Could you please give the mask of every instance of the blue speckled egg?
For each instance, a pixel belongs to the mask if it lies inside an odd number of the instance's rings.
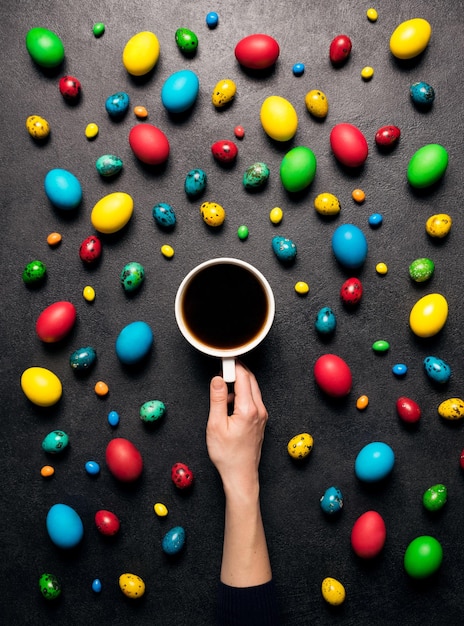
[[[163,538],[162,543],[162,548],[165,553],[171,555],[178,553],[183,547],[185,542],[185,533],[184,529],[180,526],[176,526],[167,532]]]
[[[434,356],[427,356],[423,362],[425,371],[428,377],[435,382],[442,384],[447,383],[451,376],[451,368],[446,362],[439,358]]]
[[[336,328],[336,317],[333,311],[330,307],[322,307],[318,312],[316,316],[315,324],[315,328],[317,332],[324,335],[328,335],[334,332]]]
[[[127,364],[133,364],[138,362],[146,356],[152,347],[153,341],[153,333],[150,327],[146,322],[140,321],[135,321],[124,327],[120,332],[117,338],[115,346],[116,353],[121,362]]]
[[[121,171],[123,166],[123,162],[121,158],[115,155],[110,154],[106,154],[99,157],[96,161],[96,167],[97,171],[101,176],[105,177],[109,177],[114,176]]]
[[[413,83],[410,87],[410,96],[414,103],[420,105],[424,106],[425,105],[430,106],[433,102],[435,98],[435,92],[432,86],[425,82],[421,81]]]
[[[201,195],[204,191],[206,187],[207,181],[207,176],[205,172],[201,169],[196,168],[191,170],[187,173],[184,186],[186,194],[190,197],[197,197]]]
[[[50,538],[54,544],[61,548],[73,548],[81,541],[84,531],[83,523],[79,515],[74,509],[67,505],[59,503],[54,505],[49,509],[46,520],[46,527]]]
[[[82,188],[80,183],[76,176],[70,172],[64,169],[57,168],[49,171],[45,176],[44,185],[45,192],[50,202],[57,208],[63,210],[72,210],[78,207],[82,199]]]
[[[152,423],[162,418],[164,414],[166,409],[165,405],[162,401],[158,400],[152,400],[144,403],[140,408],[140,417],[144,422],[148,423]]]
[[[342,265],[348,268],[358,268],[363,264],[366,258],[368,250],[368,246],[366,238],[363,232],[356,226],[352,224],[345,224],[338,227],[333,234],[332,239],[332,249],[336,259]]]
[[[270,173],[269,167],[265,163],[261,162],[256,162],[248,167],[245,172],[243,176],[243,184],[245,188],[251,190],[259,188],[263,186],[267,181],[269,177]]]
[[[145,278],[145,272],[144,268],[140,263],[136,262],[130,262],[123,267],[120,276],[120,281],[123,287],[126,292],[131,292],[135,291],[140,288]]]
[[[180,70],[168,77],[161,90],[161,99],[162,103],[169,113],[179,114],[186,111],[192,107],[196,100],[199,92],[199,80],[197,75],[191,70]]]
[[[129,95],[125,92],[118,92],[108,97],[105,102],[105,107],[107,112],[111,117],[115,118],[122,117],[127,111],[129,107],[130,101]]]
[[[355,464],[355,473],[358,479],[370,483],[378,481],[383,479],[392,471],[395,459],[394,451],[387,443],[375,441],[363,447],[356,457]]]
[[[176,217],[175,212],[171,205],[164,203],[158,203],[153,207],[152,212],[153,217],[157,225],[165,229],[171,229],[175,227],[176,221]]]
[[[55,430],[48,433],[42,442],[42,449],[48,453],[55,454],[63,452],[69,443],[69,439],[68,435],[64,432],[60,430]]]
[[[275,236],[272,240],[272,248],[277,258],[281,261],[285,263],[289,263],[294,261],[296,257],[297,253],[297,248],[295,243],[291,239],[280,236]]]
[[[89,370],[96,361],[96,352],[93,347],[87,346],[76,350],[71,354],[70,359],[70,366],[75,370],[80,371]]]
[[[340,489],[334,486],[327,489],[323,495],[320,500],[320,505],[324,513],[331,515],[338,513],[342,510],[344,502],[342,493]]]

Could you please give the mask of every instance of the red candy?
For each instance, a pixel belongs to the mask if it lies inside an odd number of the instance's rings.
[[[460,466],[464,471],[464,448],[461,452],[460,457]]]
[[[76,99],[80,96],[81,90],[81,85],[80,81],[76,78],[68,75],[61,78],[59,82],[59,89],[62,96],[67,100],[72,100]]]
[[[336,158],[344,165],[350,167],[359,167],[364,163],[368,155],[368,144],[362,132],[354,125],[347,123],[341,123],[334,126],[330,134],[330,142],[332,150]]]
[[[398,415],[403,422],[410,423],[415,423],[420,420],[421,414],[421,410],[418,404],[413,400],[409,398],[405,397],[400,397],[396,402],[396,407]]]
[[[332,41],[330,46],[329,53],[330,61],[334,64],[340,64],[346,61],[350,54],[352,47],[352,43],[349,37],[345,35],[340,35],[335,37]]]
[[[140,453],[133,443],[126,439],[122,438],[115,438],[108,443],[105,456],[107,465],[109,470],[114,477],[123,482],[132,482],[139,478],[143,469],[143,461]]]
[[[375,136],[375,142],[378,146],[383,147],[390,147],[397,143],[400,137],[401,133],[400,129],[398,127],[391,125],[381,127],[376,133]]]
[[[335,397],[341,397],[345,396],[351,391],[352,383],[352,376],[350,368],[342,358],[333,354],[326,354],[318,358],[314,366],[314,375],[316,382],[321,389],[323,391],[330,396]]]
[[[246,37],[239,41],[235,48],[235,56],[238,62],[244,67],[255,70],[261,70],[271,67],[277,60],[280,53],[280,49],[277,41],[270,36],[265,34],[254,34]]]
[[[91,235],[84,240],[80,245],[79,254],[80,259],[85,263],[90,264],[98,260],[101,255],[102,249],[101,241],[95,235]]]
[[[376,556],[383,549],[386,538],[386,529],[384,519],[375,511],[368,511],[357,519],[352,529],[351,536],[351,540],[352,548],[359,557],[368,559]]]
[[[73,304],[67,301],[58,301],[48,306],[39,316],[36,323],[36,330],[37,334],[41,340],[47,343],[53,343],[61,340],[70,332],[74,325],[76,320],[76,310]]]
[[[362,297],[363,292],[363,288],[361,282],[358,278],[353,277],[346,280],[343,284],[340,290],[340,296],[344,304],[349,306],[353,306],[357,305],[360,301]]]
[[[113,513],[109,511],[105,510],[98,510],[95,515],[95,523],[98,530],[102,535],[109,536],[114,536],[119,531],[120,527],[120,522],[117,516]]]
[[[216,160],[222,163],[228,164],[232,163],[236,159],[238,152],[237,147],[234,142],[227,140],[220,140],[211,145],[211,150],[213,155]]]
[[[168,158],[170,150],[170,144],[165,134],[159,129],[152,124],[144,123],[140,123],[131,129],[129,135],[129,143],[132,150],[137,158],[144,163],[151,165],[156,165],[164,163]]]
[[[193,482],[194,477],[192,472],[186,464],[182,463],[177,463],[172,466],[171,471],[171,478],[177,488],[184,489],[190,487]]]

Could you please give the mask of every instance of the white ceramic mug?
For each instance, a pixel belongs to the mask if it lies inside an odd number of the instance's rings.
[[[235,361],[236,357],[252,350],[266,337],[273,323],[275,312],[275,299],[271,288],[267,280],[260,271],[248,263],[238,259],[223,257],[206,261],[195,267],[185,276],[178,289],[175,301],[175,315],[180,331],[191,345],[205,354],[222,359],[222,375],[226,382],[235,382]]]

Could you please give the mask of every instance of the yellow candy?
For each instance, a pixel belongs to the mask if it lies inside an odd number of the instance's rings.
[[[324,215],[332,216],[337,214],[340,212],[341,208],[340,202],[336,196],[330,193],[320,193],[314,200],[314,206],[316,210],[319,214]]]
[[[432,31],[430,23],[422,18],[415,18],[403,22],[399,24],[392,34],[390,40],[390,50],[395,57],[401,59],[411,59],[423,52],[429,43]]]
[[[450,231],[452,224],[452,219],[449,215],[445,214],[435,214],[428,218],[426,222],[426,233],[432,237],[438,238],[442,238],[446,236]]]
[[[85,135],[88,139],[92,139],[96,137],[98,135],[99,129],[98,125],[94,123],[89,123],[86,127],[85,131]]]
[[[363,410],[367,408],[369,401],[369,400],[367,395],[362,395],[357,399],[356,404],[356,406],[358,410]]]
[[[200,212],[203,219],[206,224],[213,227],[217,227],[222,225],[225,219],[225,212],[224,208],[220,205],[216,203],[212,202],[204,202],[200,208]]]
[[[283,217],[283,212],[281,208],[279,207],[274,207],[270,212],[269,216],[270,220],[273,224],[278,224],[282,221]]]
[[[145,584],[143,580],[137,575],[129,573],[126,573],[119,576],[119,584],[120,588],[124,595],[132,599],[137,599],[143,596],[145,592]]]
[[[86,286],[83,290],[83,296],[86,301],[90,302],[94,301],[96,296],[94,288],[90,286]]]
[[[295,285],[294,288],[297,293],[301,295],[306,295],[309,291],[309,286],[306,282],[302,281],[298,281]]]
[[[212,93],[212,101],[213,105],[217,108],[223,107],[229,103],[234,99],[236,92],[236,85],[233,80],[227,79],[223,79],[216,84]]]
[[[374,73],[374,69],[370,66],[365,66],[361,71],[361,77],[365,80],[369,80],[373,77]]]
[[[133,212],[133,199],[129,194],[122,192],[114,192],[103,197],[93,208],[91,214],[91,222],[95,229],[102,233],[109,234],[117,232],[125,226],[131,217]]]
[[[163,504],[158,502],[154,506],[154,510],[155,514],[159,517],[164,517],[168,515],[168,511],[167,507]]]
[[[413,307],[410,313],[409,323],[411,329],[417,336],[425,338],[433,336],[441,330],[446,322],[448,314],[448,305],[447,301],[443,295],[436,293],[432,293],[420,298]]]
[[[27,130],[31,136],[35,139],[41,140],[47,138],[50,132],[50,128],[49,123],[45,119],[41,117],[36,115],[32,115],[27,118],[26,122],[26,126]]]
[[[325,601],[331,605],[336,606],[341,604],[345,601],[346,594],[344,586],[337,580],[330,577],[326,577],[322,582],[321,589],[322,595]]]
[[[24,371],[21,377],[21,388],[28,399],[35,404],[42,407],[48,407],[57,403],[60,399],[62,395],[62,385],[60,379],[51,371],[45,368],[39,367],[30,367]]]
[[[310,434],[306,433],[302,433],[295,436],[288,442],[287,449],[288,452],[291,457],[298,460],[306,458],[310,453],[313,447],[313,438]]]
[[[387,274],[388,270],[388,268],[386,264],[382,262],[380,262],[376,264],[376,272],[381,275],[383,275]]]
[[[369,21],[375,22],[378,18],[378,14],[376,10],[373,8],[369,8],[366,13],[366,15]]]
[[[294,137],[296,133],[298,125],[298,117],[296,111],[291,103],[281,96],[270,96],[264,100],[260,110],[260,118],[262,126],[268,136],[277,141],[287,141]]]
[[[161,247],[161,252],[164,257],[168,258],[172,258],[174,255],[174,249],[169,245],[166,244]]]
[[[449,398],[441,403],[438,408],[438,412],[441,417],[448,420],[459,420],[464,418],[464,400],[457,398]]]
[[[122,60],[124,66],[128,73],[134,76],[141,76],[146,74],[151,71],[156,64],[158,60],[160,52],[160,47],[158,39],[155,34],[149,31],[143,31],[133,36],[126,44],[123,51]]]
[[[314,117],[321,118],[325,118],[328,113],[329,105],[327,97],[322,91],[318,90],[311,90],[306,94],[305,99],[305,104],[307,109]]]

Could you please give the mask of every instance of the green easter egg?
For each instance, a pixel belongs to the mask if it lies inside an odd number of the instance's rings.
[[[60,38],[52,31],[47,28],[36,27],[29,30],[26,36],[26,47],[32,59],[39,65],[45,68],[54,68],[61,64],[64,58],[65,53],[63,44]]]
[[[285,189],[290,192],[297,192],[302,190],[309,186],[314,179],[316,173],[317,163],[316,158],[312,150],[304,146],[297,146],[286,153],[282,160],[280,167],[280,173],[281,181]]]
[[[438,144],[427,144],[415,152],[409,162],[407,170],[407,178],[410,185],[415,188],[425,188],[430,186],[439,180],[445,173],[448,163],[448,154],[445,148]]]

